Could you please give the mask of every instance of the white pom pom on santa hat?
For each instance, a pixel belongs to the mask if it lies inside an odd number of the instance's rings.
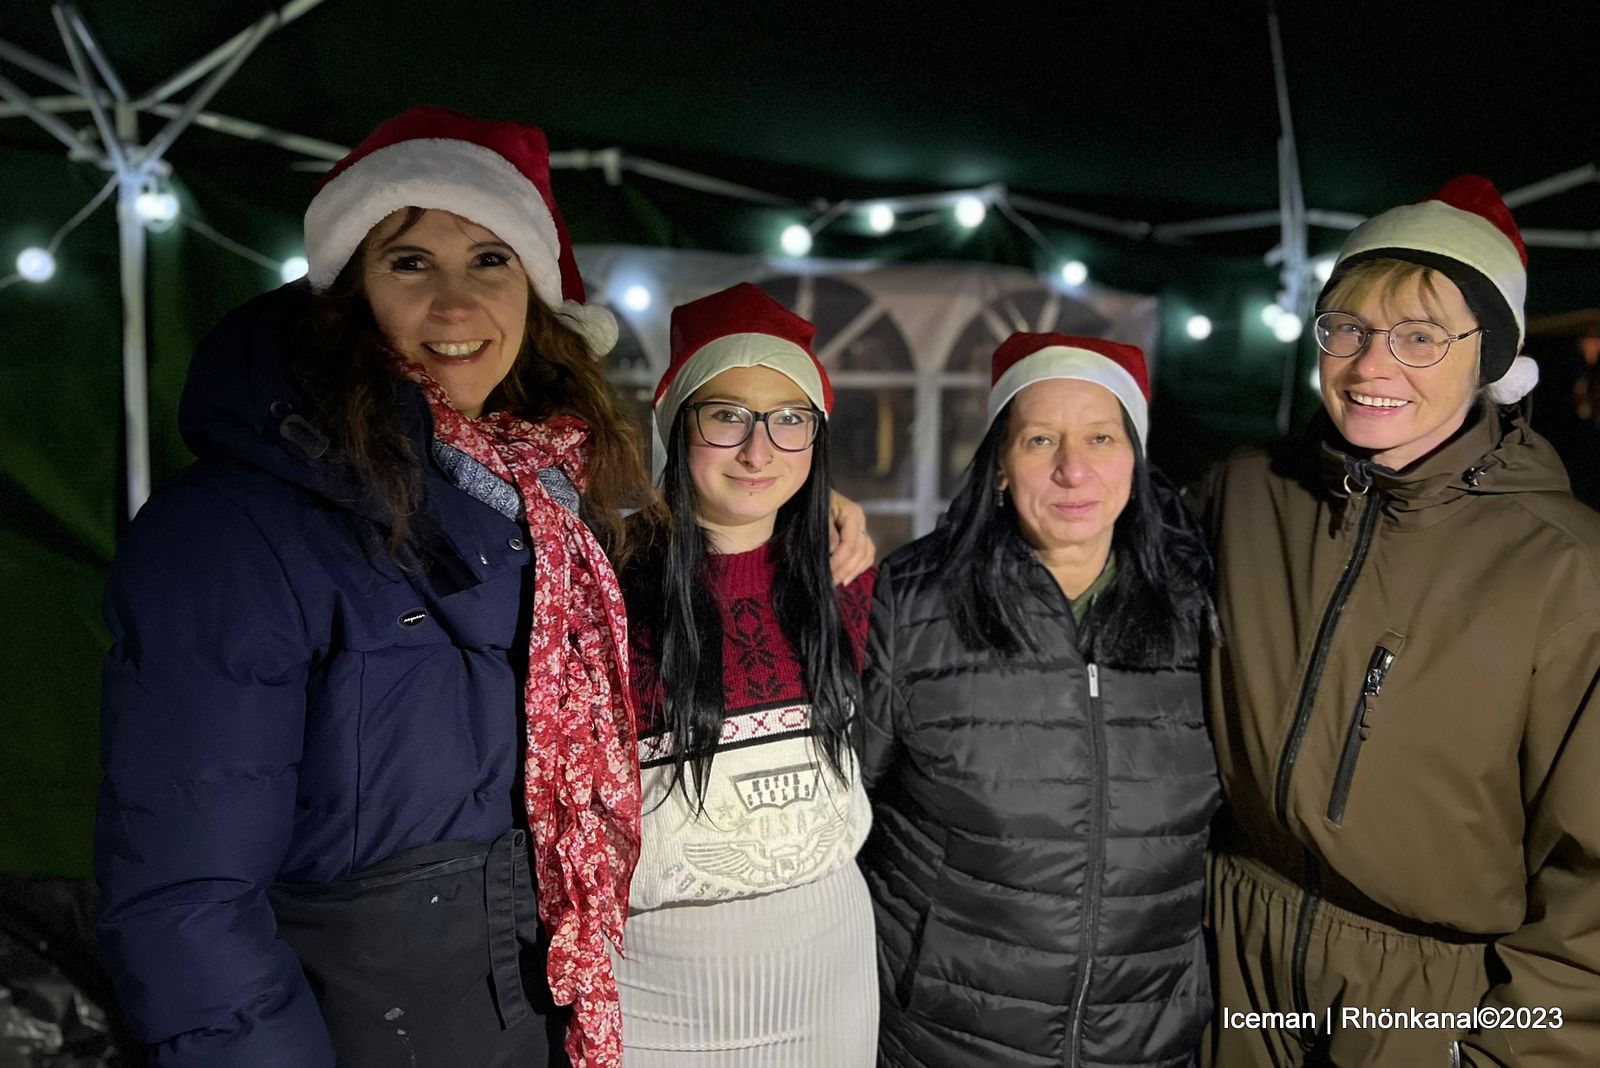
[[[1484,386],[1484,394],[1495,404],[1504,405],[1517,403],[1534,389],[1539,379],[1539,368],[1534,360],[1524,355],[1518,355],[1500,378]]]
[[[566,324],[582,337],[591,351],[597,356],[603,356],[614,348],[619,338],[620,330],[618,320],[611,310],[601,305],[585,303],[573,300],[565,300],[556,310]]]

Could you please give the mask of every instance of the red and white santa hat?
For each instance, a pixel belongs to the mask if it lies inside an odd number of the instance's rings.
[[[657,387],[654,400],[656,436],[655,465],[658,473],[665,460],[664,445],[680,407],[701,387],[722,372],[733,368],[760,366],[771,368],[793,380],[812,404],[826,415],[832,411],[834,395],[830,380],[812,348],[816,328],[752,284],[742,283],[673,308],[670,327],[670,362]]]
[[[1105,339],[1049,333],[1013,333],[993,354],[987,425],[991,426],[1009,402],[1025,387],[1044,380],[1065,379],[1086,381],[1101,385],[1115,395],[1135,427],[1142,449],[1148,439],[1150,387],[1145,356],[1139,348]]]
[[[563,317],[599,356],[614,347],[619,332],[614,315],[602,306],[588,305],[569,239],[551,190],[548,145],[542,130],[518,122],[481,120],[439,106],[422,106],[382,123],[327,174],[306,211],[304,226],[310,285],[318,292],[327,290],[371,229],[390,214],[405,207],[447,210],[490,230],[514,250],[539,299]]]
[[[1333,272],[1321,295],[1325,297],[1352,265],[1384,257],[1414,263],[1439,271],[1456,284],[1482,327],[1480,381],[1496,403],[1513,403],[1531,390],[1539,378],[1536,363],[1519,355],[1525,336],[1524,306],[1527,286],[1527,251],[1517,225],[1494,185],[1480,176],[1468,174],[1454,178],[1427,200],[1393,208],[1368,220],[1351,233],[1338,254]]]

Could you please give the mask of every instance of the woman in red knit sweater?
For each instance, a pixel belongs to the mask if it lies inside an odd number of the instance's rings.
[[[656,393],[656,425],[665,450],[664,507],[635,519],[650,544],[624,569],[645,809],[641,858],[632,886],[626,960],[617,960],[627,1064],[738,1068],[787,1065],[868,1066],[876,1054],[877,1013],[874,935],[870,901],[854,858],[871,825],[850,739],[850,717],[860,698],[858,671],[875,571],[835,590],[828,565],[827,417],[833,390],[811,350],[813,326],[744,283],[673,310],[671,363]]]

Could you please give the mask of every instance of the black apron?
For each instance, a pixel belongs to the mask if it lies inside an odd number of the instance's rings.
[[[296,952],[328,1026],[340,1068],[543,1068],[568,1064],[560,1048],[568,1014],[550,999],[525,830],[510,830],[491,845],[443,841],[407,851],[325,886],[278,884],[268,890],[281,938]]]

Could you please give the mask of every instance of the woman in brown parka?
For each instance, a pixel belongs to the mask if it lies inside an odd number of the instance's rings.
[[[1217,1009],[1201,1058],[1211,1066],[1600,1066],[1600,517],[1574,500],[1558,457],[1513,406],[1538,376],[1520,356],[1527,257],[1513,219],[1488,181],[1464,175],[1429,200],[1384,212],[1353,232],[1320,299],[1315,327],[1324,407],[1308,439],[1273,454],[1243,454],[1214,473],[1199,504],[1216,552],[1223,645],[1212,654],[1206,690],[1227,807],[1216,831],[1208,876],[1208,925],[1215,944]]]

